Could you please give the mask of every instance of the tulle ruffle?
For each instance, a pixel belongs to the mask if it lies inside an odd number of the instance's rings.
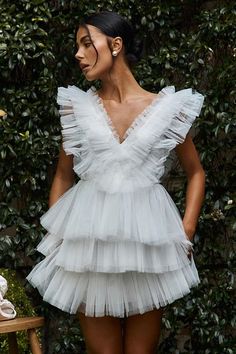
[[[59,308],[64,311],[74,314],[78,311],[85,312],[86,316],[97,317],[108,315],[117,317],[121,317],[144,313],[153,309],[165,306],[189,293],[191,287],[195,286],[200,282],[194,262],[180,269],[163,273],[147,273],[131,272],[119,273],[83,272],[82,273],[67,271],[55,264],[57,249],[35,267],[28,277],[33,286],[38,288],[44,300]]]
[[[162,185],[158,184],[142,190],[130,193],[120,193],[112,194],[96,190],[96,184],[91,181],[83,181],[81,180],[63,195],[58,200],[40,219],[41,224],[49,233],[65,240],[96,239],[106,241],[133,241],[153,245],[159,245],[175,241],[189,243],[185,235],[179,212],[171,197]]]
[[[109,117],[96,91],[92,88],[85,92],[74,86],[66,88],[58,88],[58,102],[61,107],[60,111],[62,128],[63,144],[66,154],[74,154],[74,169],[81,179],[97,181],[97,188],[111,193],[122,192],[130,192],[159,183],[165,171],[165,162],[171,150],[178,144],[183,142],[193,122],[200,112],[203,102],[203,96],[197,92],[193,94],[192,89],[186,89],[176,92],[174,86],[170,86],[161,90],[158,96],[141,114],[137,116],[133,123],[127,131],[125,140],[120,144],[116,133]]]
[[[68,271],[77,272],[83,272],[88,271],[110,273],[122,273],[128,271],[133,271],[149,273],[161,273],[174,270],[179,269],[189,264],[189,260],[186,255],[188,250],[187,251],[185,243],[178,243],[166,244],[159,246],[153,246],[135,242],[118,242],[95,240],[88,240],[73,241],[63,241],[58,252],[56,260],[56,265]]]

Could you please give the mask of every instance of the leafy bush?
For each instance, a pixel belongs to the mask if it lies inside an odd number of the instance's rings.
[[[232,152],[235,121],[235,25],[234,18],[236,9],[233,1],[168,1],[151,0],[145,3],[140,0],[123,1],[50,1],[36,0],[6,1],[0,0],[1,9],[0,54],[0,75],[1,83],[0,108],[7,112],[7,117],[0,119],[0,125],[2,142],[0,149],[2,178],[0,182],[1,207],[0,212],[2,231],[0,246],[0,266],[16,269],[19,276],[23,278],[41,257],[33,250],[45,232],[39,224],[39,218],[47,209],[48,194],[58,155],[60,140],[59,118],[55,98],[57,87],[73,84],[85,89],[89,86],[81,75],[75,60],[74,32],[79,20],[83,15],[102,9],[112,9],[129,18],[134,25],[137,32],[145,41],[145,56],[134,70],[136,78],[145,89],[157,92],[165,85],[175,85],[177,89],[193,87],[206,96],[201,116],[195,123],[195,140],[207,177],[205,202],[203,206],[195,239],[195,257],[202,283],[187,296],[167,308],[163,321],[163,336],[159,353],[183,353],[212,354],[233,353],[233,327],[235,319],[235,310],[233,301],[234,243],[233,233],[236,227],[234,223],[235,203],[233,183],[235,179],[234,156]],[[48,335],[44,341],[48,353],[73,353],[84,352],[84,345],[80,335],[77,320],[44,303],[37,297],[34,303],[38,311],[45,314],[48,319]],[[182,212],[184,208],[185,180],[180,169],[170,172],[170,192]],[[179,345],[179,338],[187,333],[186,342]],[[27,290],[32,299],[36,294],[27,284]]]

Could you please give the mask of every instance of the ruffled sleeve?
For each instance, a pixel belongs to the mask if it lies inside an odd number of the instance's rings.
[[[60,107],[59,110],[60,120],[61,126],[62,142],[63,148],[66,154],[69,155],[79,156],[81,152],[81,144],[83,143],[84,137],[83,132],[81,128],[81,122],[86,111],[86,95],[84,91],[74,86],[70,86],[66,87],[59,87],[57,94],[57,102]]]
[[[76,154],[77,146],[78,141],[76,141],[76,134],[78,129],[78,125],[74,113],[72,103],[70,99],[70,94],[68,88],[63,87],[59,87],[57,95],[57,102],[60,107],[59,110],[61,127],[62,141],[63,149],[67,155]]]
[[[164,134],[165,137],[172,140],[173,144],[176,145],[184,142],[186,136],[195,120],[200,114],[204,99],[204,96],[198,92],[193,90],[192,88],[187,88],[189,89],[184,89],[173,93],[173,103],[176,108],[175,112],[173,115],[169,125],[167,129]]]

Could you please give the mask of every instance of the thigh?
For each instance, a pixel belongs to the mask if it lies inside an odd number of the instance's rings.
[[[130,316],[125,319],[124,328],[124,354],[154,354],[157,349],[160,335],[162,315],[163,313],[163,309],[154,309],[143,314]]]
[[[84,337],[85,342],[87,351],[88,354],[122,354],[122,327],[120,318],[110,316],[98,317],[89,317],[85,316],[82,312],[78,312],[78,316],[81,330]]]

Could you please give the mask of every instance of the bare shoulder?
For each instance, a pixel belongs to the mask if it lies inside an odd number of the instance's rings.
[[[138,96],[144,100],[150,101],[158,97],[160,97],[160,92],[156,93],[149,91],[143,89],[142,93],[139,95],[141,96],[137,95],[137,99],[138,97]]]

